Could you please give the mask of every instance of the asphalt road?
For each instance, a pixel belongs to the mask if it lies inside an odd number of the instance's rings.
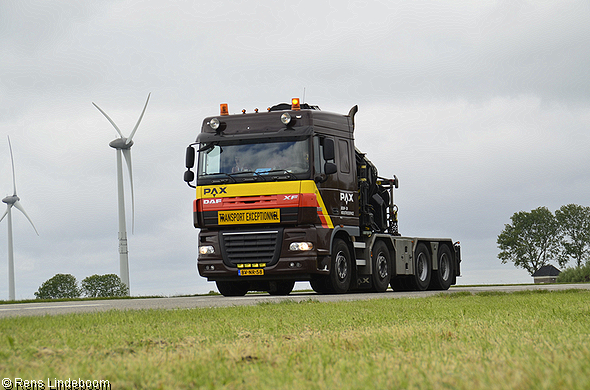
[[[186,297],[154,298],[73,301],[65,302],[16,303],[0,305],[0,318],[23,316],[37,316],[97,312],[113,310],[183,309],[251,305],[289,300],[298,302],[308,300],[327,302],[363,300],[382,298],[419,298],[440,294],[440,291],[407,292],[398,292],[388,291],[383,293],[356,293],[333,295],[321,295],[311,292],[295,292],[287,296],[271,296],[267,294],[252,294],[242,297],[225,297],[218,295]],[[490,286],[464,287],[454,287],[442,293],[451,293],[464,291],[475,293],[486,291],[512,292],[526,290],[552,290],[585,289],[590,290],[590,284],[560,284],[557,285]]]

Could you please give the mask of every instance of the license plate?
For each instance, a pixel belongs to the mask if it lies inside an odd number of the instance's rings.
[[[264,275],[264,269],[241,269],[239,270],[238,271],[238,275],[241,276],[253,276]]]

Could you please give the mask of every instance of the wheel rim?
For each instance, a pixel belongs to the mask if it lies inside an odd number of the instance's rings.
[[[376,263],[378,272],[380,279],[385,279],[388,275],[387,258],[382,254],[384,253],[380,252],[377,258],[377,259]]]
[[[343,252],[338,252],[335,263],[336,265],[336,269],[339,280],[345,280],[348,274],[348,265],[346,259],[346,258]]]
[[[426,280],[428,275],[428,269],[427,260],[423,253],[420,253],[417,259],[416,264],[417,269],[416,272],[420,281],[422,281],[422,282]]]
[[[446,253],[443,253],[440,259],[439,270],[442,280],[448,280],[450,276],[450,262],[449,258]]]

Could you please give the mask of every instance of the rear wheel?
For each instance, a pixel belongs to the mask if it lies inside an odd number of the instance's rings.
[[[349,249],[345,242],[341,239],[335,239],[334,241],[331,259],[331,265],[329,279],[329,287],[332,292],[339,293],[345,293],[349,289],[352,277],[352,263]]]
[[[387,290],[391,277],[391,268],[390,253],[386,245],[382,241],[378,241],[374,246],[372,252],[372,290],[376,292],[383,292]]]
[[[405,291],[410,291],[411,289],[408,282],[408,277],[406,276],[398,276],[393,278],[392,277],[390,284],[393,290],[398,292]]]
[[[437,263],[438,267],[438,270],[434,271],[430,285],[429,289],[440,290],[448,290],[452,283],[454,270],[453,264],[453,260],[452,256],[451,251],[447,245],[441,245],[439,248]]]
[[[268,283],[270,287],[268,291],[268,294],[277,296],[286,295],[290,294],[294,287],[295,281],[272,281]]]
[[[431,259],[429,251],[424,243],[421,243],[417,246],[414,258],[414,275],[409,278],[410,285],[413,290],[424,291],[429,287],[431,279]]]
[[[216,281],[217,288],[222,295],[227,297],[236,296],[244,296],[249,290],[249,286],[248,282],[242,282],[220,281]]]

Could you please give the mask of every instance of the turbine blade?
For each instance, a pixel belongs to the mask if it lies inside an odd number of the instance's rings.
[[[128,169],[130,181],[132,208],[132,233],[134,233],[134,193],[133,184],[132,169],[131,154],[131,150],[129,149],[122,149],[122,151],[126,161]]]
[[[8,138],[9,147],[10,151],[12,167],[13,184],[14,194],[12,195],[17,195],[16,187],[15,174],[14,162],[12,148],[11,149],[11,144],[9,136],[7,136]]]
[[[121,131],[111,118],[97,105],[93,102],[92,103],[107,119],[114,127],[121,138],[125,138],[124,137]]]
[[[18,200],[14,204],[15,207],[22,212],[29,221],[33,227],[37,235],[39,235],[39,234],[37,230],[32,221],[25,211],[23,207]]]
[[[152,93],[149,93],[144,107],[142,112],[135,126],[126,142],[126,144],[129,144],[131,141],[142,119],[147,107],[151,94]]]
[[[11,207],[13,207],[9,204],[8,204],[5,212],[0,219],[0,222],[5,218],[8,213],[8,212],[10,208]]]

